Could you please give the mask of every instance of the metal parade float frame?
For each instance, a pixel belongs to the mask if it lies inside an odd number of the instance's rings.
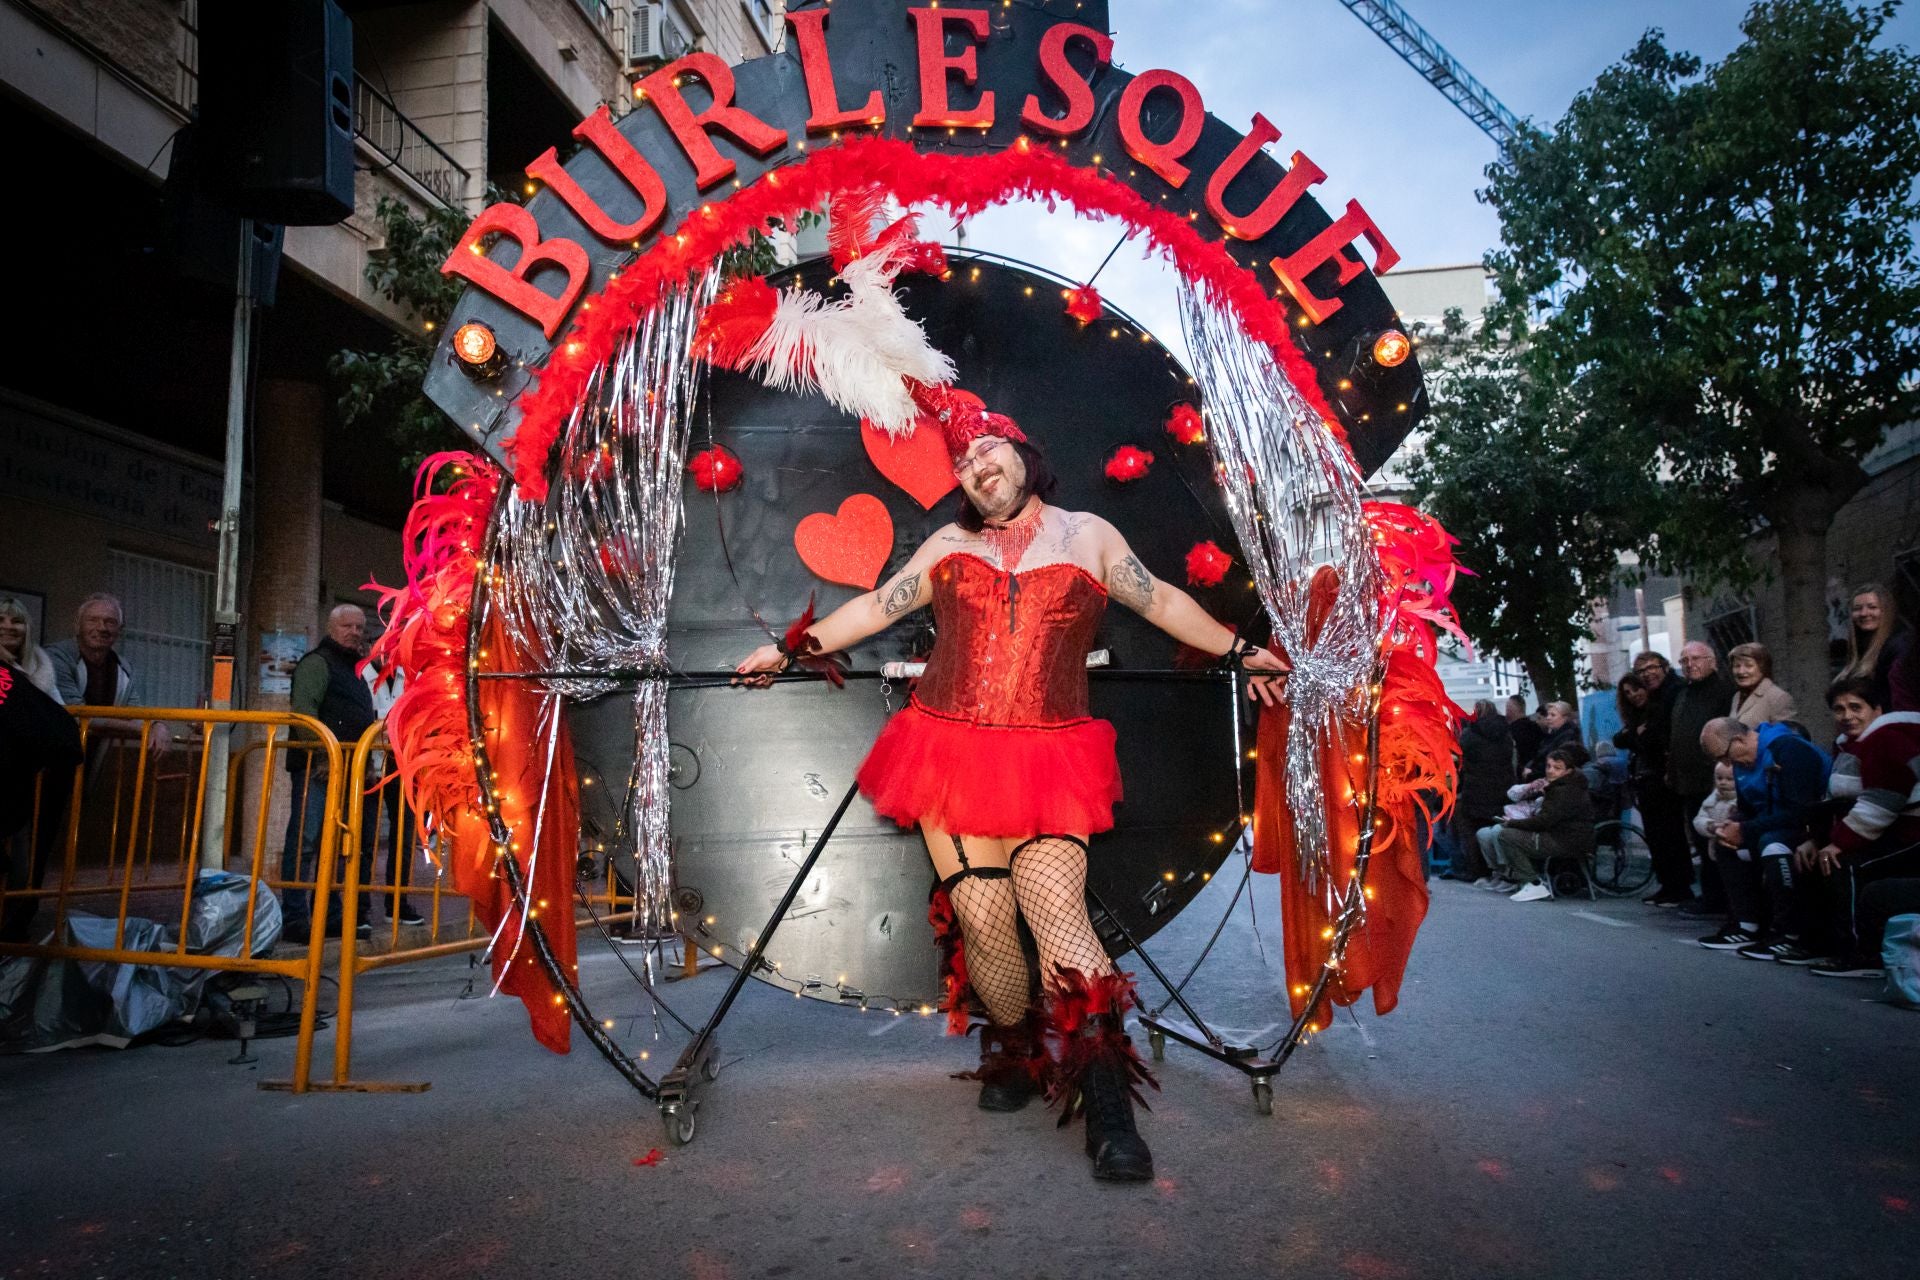
[[[481,211],[443,269],[467,280],[425,387],[483,452],[429,459],[407,529],[407,583],[389,592],[383,652],[410,680],[388,723],[398,765],[445,870],[493,927],[494,988],[524,999],[537,1040],[565,1052],[572,1024],[664,1113],[671,1142],[690,1141],[702,1087],[718,1072],[717,1027],[753,976],[811,998],[892,1014],[967,1011],[934,991],[933,953],[908,901],[929,881],[923,849],[827,777],[847,777],[927,636],[879,637],[752,698],[727,689],[730,663],[826,591],[870,590],[933,526],[952,474],[915,443],[916,391],[961,386],[1039,431],[1071,505],[1109,512],[1156,567],[1179,561],[1205,608],[1291,657],[1285,708],[1247,724],[1238,671],[1196,667],[1137,619],[1108,617],[1093,711],[1118,722],[1130,800],[1090,867],[1090,910],[1111,954],[1137,953],[1169,995],[1143,1022],[1156,1053],[1171,1037],[1245,1073],[1264,1112],[1273,1075],[1302,1041],[1368,988],[1389,1011],[1426,899],[1415,829],[1451,803],[1456,711],[1434,676],[1435,627],[1450,629],[1451,539],[1418,511],[1365,501],[1364,477],[1387,458],[1426,406],[1417,357],[1375,280],[1397,256],[1357,201],[1332,218],[1308,194],[1326,175],[1300,151],[1283,167],[1262,150],[1281,134],[1261,115],[1244,135],[1206,114],[1199,90],[1178,72],[1113,67],[1104,3],[1016,0],[975,7],[844,0],[789,8],[784,51],[734,67],[696,51],[636,81],[633,109],[617,121],[603,107],[576,127],[572,160],[549,150],[526,168],[536,195]],[[644,939],[680,932],[736,969],[716,1008],[685,1050],[658,1080],[594,1016],[576,983],[575,869],[606,856],[623,866]],[[1291,1025],[1271,1050],[1225,1044],[1140,944],[1209,880],[1245,833],[1253,849],[1244,869],[1281,872]],[[1017,198],[1112,222],[1175,270],[1191,372],[1091,286],[918,240],[916,210],[965,217]],[[763,279],[738,272],[736,250],[823,207],[834,221],[833,257]]]

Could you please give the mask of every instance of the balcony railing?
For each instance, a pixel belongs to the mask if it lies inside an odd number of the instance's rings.
[[[470,174],[363,77],[355,76],[355,131],[360,138],[429,193],[449,207],[458,207],[466,195]]]

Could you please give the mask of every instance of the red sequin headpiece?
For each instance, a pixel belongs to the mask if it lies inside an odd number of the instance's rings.
[[[915,428],[931,427],[941,432],[951,457],[956,460],[963,456],[972,442],[982,436],[992,435],[1027,444],[1028,438],[1011,417],[987,410],[982,399],[974,393],[946,384],[930,386],[909,381],[909,388],[915,403],[922,411]]]

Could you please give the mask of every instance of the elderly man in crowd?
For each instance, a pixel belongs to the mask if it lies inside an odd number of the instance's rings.
[[[1726,716],[1735,687],[1721,670],[1713,647],[1695,640],[1682,646],[1679,658],[1683,682],[1672,703],[1667,776],[1669,787],[1677,795],[1681,813],[1690,820],[1714,789],[1713,771],[1718,758],[1707,753],[1702,746],[1702,734],[1709,721]],[[1681,905],[1679,911],[1688,916],[1709,919],[1726,915],[1727,901],[1708,842],[1695,837],[1688,827],[1688,835],[1701,866],[1699,900]]]
[[[1671,746],[1672,709],[1680,691],[1680,682],[1672,678],[1667,658],[1649,649],[1635,658],[1633,672],[1642,682],[1649,696],[1642,723],[1615,736],[1615,744],[1632,750],[1635,793],[1658,886],[1644,901],[1658,907],[1676,907],[1692,901],[1692,875],[1689,827],[1693,811],[1686,811],[1670,783],[1668,771]]]
[[[84,598],[75,615],[75,638],[48,645],[45,650],[52,660],[61,700],[68,705],[103,707],[143,705],[143,695],[134,674],[116,649],[124,628],[124,609],[119,599],[110,593],[96,592]],[[88,731],[116,736],[139,736],[140,721],[98,718],[91,720]],[[157,752],[168,748],[172,738],[165,723],[154,722],[148,737],[149,748]]]
[[[1805,914],[1796,898],[1793,851],[1810,837],[1816,822],[1823,816],[1828,761],[1819,748],[1784,724],[1750,726],[1729,715],[1710,720],[1700,735],[1701,748],[1710,758],[1733,765],[1739,819],[1722,823],[1712,834],[1715,854],[1732,915],[1731,924],[1700,942],[1711,949],[1736,950],[1747,958],[1802,966],[1818,963],[1827,957],[1805,945]]]
[[[369,688],[356,669],[364,656],[365,614],[357,605],[340,604],[329,613],[327,635],[298,662],[292,677],[291,710],[320,721],[348,749],[378,719]],[[284,881],[312,881],[317,871],[318,847],[326,812],[329,764],[322,752],[293,750],[286,753],[286,765],[292,776],[292,803],[283,851],[282,876]],[[282,893],[286,920],[283,933],[290,943],[305,944],[310,930],[311,890],[285,887]],[[341,920],[338,892],[329,903],[328,936],[338,936]],[[369,937],[368,903],[363,892],[357,932]]]

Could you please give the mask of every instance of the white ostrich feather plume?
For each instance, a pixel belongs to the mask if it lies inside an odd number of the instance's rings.
[[[895,438],[911,433],[918,411],[903,379],[910,378],[929,385],[951,382],[957,374],[951,360],[931,346],[921,325],[906,314],[891,286],[907,246],[898,244],[881,248],[849,263],[840,275],[849,288],[847,296],[830,302],[813,291],[790,290],[782,292],[771,326],[750,351],[746,363],[766,385],[782,390],[817,390],[838,408],[868,420]]]

